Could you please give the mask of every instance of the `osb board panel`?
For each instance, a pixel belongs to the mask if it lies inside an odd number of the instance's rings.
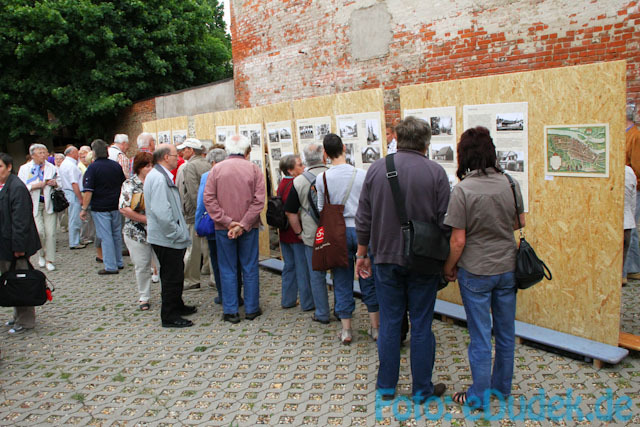
[[[335,107],[336,95],[328,95],[317,97],[292,101],[292,108],[294,120],[309,118],[322,117],[331,116],[331,131],[334,132],[336,131],[335,115],[334,111]],[[294,127],[293,132],[297,134],[297,129],[294,122]]]
[[[334,114],[339,115],[365,113],[372,112],[380,112],[379,118],[381,129],[382,144],[383,155],[386,155],[387,146],[386,135],[386,129],[384,117],[384,102],[382,89],[372,89],[359,91],[343,93],[337,94],[334,106]],[[337,132],[337,128],[334,130]]]
[[[225,110],[227,111],[213,112],[213,119],[216,126],[228,126],[235,125],[234,118],[234,110]]]
[[[295,130],[295,125],[292,106],[291,102],[284,102],[280,103],[268,105],[262,107],[265,126],[265,132],[266,130],[266,124],[269,123],[289,120],[291,123],[291,128],[294,150],[297,154],[298,149],[297,142],[297,133]],[[265,133],[265,143],[268,137]]]
[[[517,319],[522,321],[617,346],[620,314],[620,281],[622,265],[624,164],[625,61],[612,62],[419,85],[400,88],[401,109],[408,109],[456,105],[457,127],[462,132],[462,111],[465,104],[528,102],[529,137],[529,208],[525,228],[527,239],[553,272],[553,280],[543,282],[527,290],[518,292]],[[544,125],[583,124],[608,123],[610,127],[610,178],[588,178],[556,177],[552,180],[545,180],[544,165]],[[458,285],[452,285],[438,294],[441,299],[461,304]]]
[[[142,131],[145,132],[150,133],[155,135],[157,131],[157,121],[155,120],[153,121],[143,122],[142,125]]]
[[[171,127],[172,131],[175,130],[187,130],[188,128],[188,117],[186,116],[179,116],[181,117],[176,117],[170,118],[171,122]]]
[[[171,119],[169,118],[165,118],[167,119],[160,119],[156,121],[157,132],[161,132],[170,131],[172,130]]]
[[[195,127],[196,137],[201,140],[208,139],[214,141],[216,140],[215,135],[215,125],[213,115],[213,113],[206,113],[193,116]]]

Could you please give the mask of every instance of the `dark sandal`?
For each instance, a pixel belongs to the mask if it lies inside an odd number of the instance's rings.
[[[457,392],[453,394],[452,398],[453,402],[454,402],[460,405],[465,405],[467,401],[467,397],[466,392]]]
[[[140,310],[143,311],[148,311],[150,309],[150,305],[147,301],[147,303],[141,303],[139,306]]]

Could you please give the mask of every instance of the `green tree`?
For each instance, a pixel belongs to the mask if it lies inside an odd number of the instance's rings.
[[[0,143],[22,139],[27,143],[37,137],[51,137],[54,132],[62,128],[82,139],[102,137],[119,112],[135,100],[231,77],[231,43],[225,30],[222,5],[215,0],[1,0],[5,5],[0,11]]]

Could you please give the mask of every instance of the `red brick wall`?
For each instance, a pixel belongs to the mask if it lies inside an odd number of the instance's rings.
[[[115,134],[122,133],[129,135],[130,146],[127,153],[130,157],[138,151],[136,141],[139,134],[142,133],[142,123],[144,122],[156,120],[156,107],[155,98],[151,98],[145,100],[139,101],[127,108],[119,115],[113,128],[113,132],[110,139],[106,142],[111,143]]]
[[[386,0],[386,6],[391,18],[392,39],[388,55],[358,62],[350,53],[349,19],[353,11],[377,3],[363,0],[234,0],[232,4],[232,38],[236,102],[239,108],[322,95],[378,87],[385,88],[385,106],[388,125],[400,115],[398,87],[415,84],[623,59],[627,60],[627,98],[640,104],[640,12],[638,2],[625,0],[511,0],[454,0],[436,3],[419,0]]]

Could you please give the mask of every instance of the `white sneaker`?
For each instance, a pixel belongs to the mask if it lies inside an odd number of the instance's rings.
[[[46,263],[46,261],[44,257],[40,256],[39,257],[38,263],[39,267],[45,267]]]
[[[50,271],[54,271],[56,269],[54,265],[52,263],[48,262],[47,261],[46,266],[47,270]]]
[[[151,279],[153,283],[157,283],[161,280],[160,279],[159,275],[155,274],[152,274],[152,275]]]

